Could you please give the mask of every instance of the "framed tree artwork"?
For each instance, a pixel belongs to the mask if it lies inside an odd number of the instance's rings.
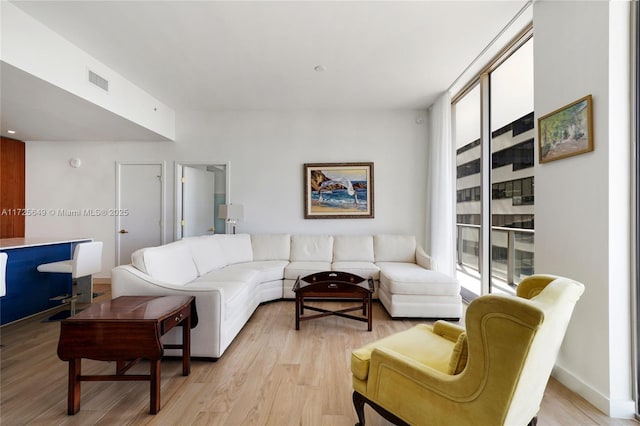
[[[580,154],[594,150],[593,135],[592,96],[588,95],[538,119],[539,162],[544,163]]]

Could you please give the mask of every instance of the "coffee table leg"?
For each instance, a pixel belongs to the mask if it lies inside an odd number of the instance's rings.
[[[68,415],[74,415],[79,411],[80,407],[80,399],[81,389],[80,382],[78,379],[81,373],[81,359],[71,359],[69,362],[68,394]]]
[[[298,330],[299,330],[300,317],[300,298],[297,296],[296,295],[295,302],[295,311],[296,309],[295,318],[295,329]]]
[[[156,360],[150,360],[150,414],[156,414],[160,409],[160,388],[161,380],[160,378],[161,374],[160,363],[160,359]]]
[[[372,306],[372,297],[373,296],[369,295],[368,300],[368,310],[367,314],[368,324],[368,331],[372,331],[372,317],[373,313]]]

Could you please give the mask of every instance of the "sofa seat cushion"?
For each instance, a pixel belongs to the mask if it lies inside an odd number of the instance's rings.
[[[371,262],[341,261],[343,262],[333,262],[331,265],[331,269],[335,271],[339,271],[351,273],[360,276],[364,278],[371,278],[375,280],[379,279],[379,275],[380,270],[378,266]]]
[[[290,263],[286,260],[268,260],[264,261],[256,261],[236,264],[228,266],[228,269],[246,269],[258,271],[259,273],[258,281],[261,283],[278,280],[282,280],[284,277],[284,269]]]
[[[331,270],[331,262],[297,261],[289,263],[289,264],[285,269],[285,279],[294,279],[294,280],[300,276],[303,277],[307,275],[319,272]]]
[[[378,262],[377,264],[380,268],[380,281],[381,285],[387,288],[391,294],[424,295],[455,295],[459,294],[460,288],[456,279],[441,272],[425,269],[413,263],[391,262]]]
[[[457,343],[434,333],[432,326],[425,324],[419,324],[407,330],[381,339],[353,351],[351,357],[351,372],[358,380],[367,380],[369,372],[371,354],[375,348],[383,348],[395,351],[446,374],[451,374],[452,356],[459,356],[459,351],[453,354]]]
[[[259,277],[259,271],[247,268],[239,268],[225,267],[225,268],[214,270],[198,278],[193,282],[214,282],[218,283],[223,282],[237,282],[246,283],[252,286],[258,285]]]

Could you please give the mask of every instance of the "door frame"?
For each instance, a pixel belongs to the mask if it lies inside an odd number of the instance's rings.
[[[174,163],[174,240],[178,240],[181,232],[182,191],[181,181],[182,173],[182,167],[187,166],[221,166],[225,167],[225,199],[227,204],[231,203],[230,178],[230,161],[176,161]]]
[[[122,208],[121,203],[121,186],[122,182],[121,175],[122,166],[137,165],[159,165],[161,168],[161,175],[160,179],[161,183],[161,200],[160,223],[161,243],[163,246],[166,242],[165,221],[166,199],[165,201],[166,183],[166,161],[146,161],[116,161],[116,191],[115,198],[116,209],[119,210]],[[121,217],[116,215],[114,234],[116,239],[115,244],[115,264],[119,266],[120,254],[120,241],[117,235],[121,225]]]

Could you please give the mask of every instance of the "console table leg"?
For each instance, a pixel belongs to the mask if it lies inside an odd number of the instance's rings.
[[[182,362],[183,370],[183,376],[188,376],[190,373],[190,338],[191,320],[190,316],[184,320],[182,324],[183,338],[183,345],[182,349],[183,353],[183,358]]]
[[[150,414],[157,414],[160,409],[160,401],[161,377],[160,360],[159,359],[155,360],[150,360]]]
[[[69,367],[68,390],[68,415],[74,415],[79,411],[80,407],[80,398],[81,390],[80,381],[78,380],[81,373],[81,359],[69,359]]]

